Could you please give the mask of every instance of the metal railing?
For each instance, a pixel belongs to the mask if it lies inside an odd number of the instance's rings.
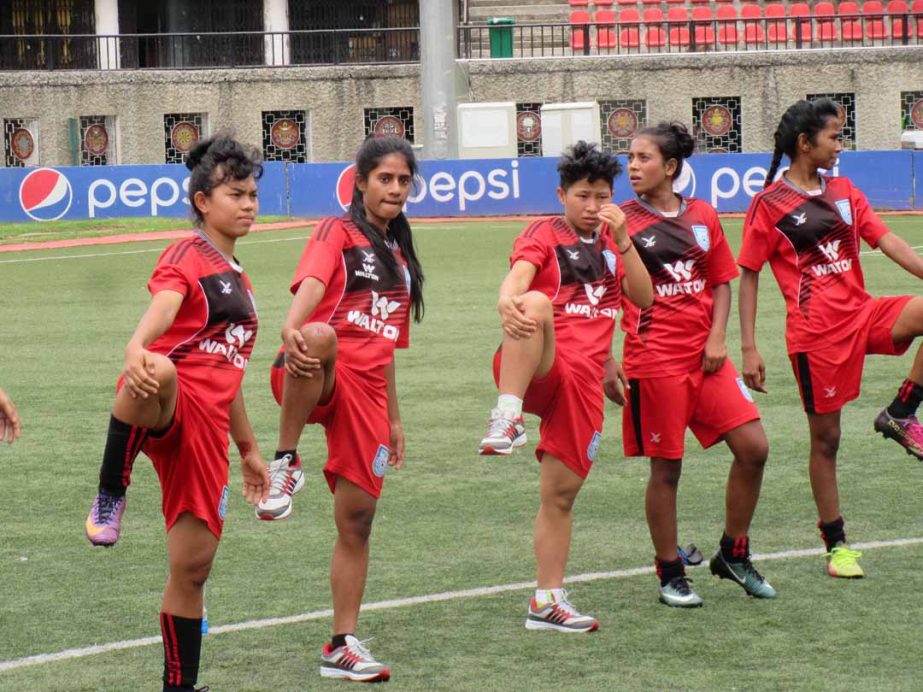
[[[276,32],[238,32],[100,35],[94,34],[68,35],[0,35],[0,70],[121,69],[168,69],[396,63],[419,62],[419,27],[396,28],[319,30]]]
[[[883,13],[879,15],[860,14],[827,16],[672,20],[665,19],[576,24],[564,23],[520,24],[500,26],[475,25],[459,26],[457,32],[458,58],[479,59],[508,57],[525,58],[543,57],[746,51],[923,45],[923,14],[902,13],[894,14]]]

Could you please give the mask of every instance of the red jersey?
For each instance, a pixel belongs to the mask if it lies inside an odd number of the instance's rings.
[[[338,339],[337,360],[385,381],[383,369],[393,360],[394,348],[408,348],[410,315],[409,272],[397,246],[392,248],[396,262],[394,267],[387,266],[376,254],[369,241],[348,216],[321,219],[305,247],[290,287],[293,295],[307,277],[314,277],[325,285],[326,291],[320,303],[305,322],[327,322],[335,329]]]
[[[556,348],[575,356],[571,361],[575,367],[585,366],[585,372],[595,378],[602,379],[604,362],[610,353],[616,315],[621,304],[621,287],[624,273],[616,247],[608,233],[594,235],[592,239],[584,240],[566,224],[562,217],[553,217],[532,222],[516,239],[510,261],[511,266],[522,259],[538,268],[529,289],[543,292],[553,303]]]
[[[703,352],[713,321],[713,287],[730,281],[738,276],[738,271],[715,210],[707,203],[699,199],[683,198],[678,217],[666,217],[639,199],[620,205],[626,216],[629,235],[651,278],[654,292],[654,304],[643,310],[627,301],[621,326],[626,335],[623,350],[623,366],[628,377],[641,378],[687,373],[702,367]]]
[[[236,261],[225,257],[202,233],[173,243],[161,255],[148,284],[148,289],[152,295],[166,289],[183,294],[184,298],[172,326],[149,346],[148,350],[167,356],[175,364],[181,385],[206,405],[214,421],[226,428],[229,421],[229,407],[237,394],[252,351],[258,328],[258,319],[250,281]]]
[[[819,195],[809,195],[781,178],[754,198],[748,210],[738,262],[743,267],[758,272],[767,260],[785,299],[787,311],[786,338],[789,353],[807,352],[831,338],[853,330],[855,316],[871,297],[865,290],[863,276],[859,260],[859,236],[874,248],[889,230],[871,208],[865,196],[845,177],[825,177],[821,179],[822,191]]]

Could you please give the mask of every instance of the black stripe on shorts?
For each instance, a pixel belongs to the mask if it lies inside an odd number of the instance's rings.
[[[799,385],[801,389],[804,407],[805,411],[810,414],[816,414],[814,396],[807,353],[796,353],[796,359]]]
[[[641,424],[641,404],[640,379],[628,379],[630,391],[629,396],[632,416],[633,430],[636,442],[638,446],[640,456],[645,456]]]

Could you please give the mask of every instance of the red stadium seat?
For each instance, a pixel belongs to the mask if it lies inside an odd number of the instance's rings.
[[[646,29],[645,38],[645,45],[649,47],[660,47],[666,45],[666,34],[663,27],[663,16],[662,11],[658,8],[649,8],[644,10],[643,17]]]
[[[568,0],[568,4],[572,7],[584,7],[589,5],[589,0]]]
[[[640,16],[637,9],[626,9],[621,12],[620,21],[622,28],[619,35],[619,42],[622,48],[640,48]]]
[[[888,32],[885,24],[882,3],[878,0],[868,0],[862,4],[862,12],[865,17],[865,34],[866,38],[874,40],[880,40],[888,38]]]
[[[613,0],[595,0],[594,4],[598,7],[602,7],[604,6],[608,7],[613,5]]]
[[[840,3],[838,7],[838,13],[840,21],[843,42],[862,41],[862,32],[861,21],[859,18],[859,11],[857,3],[849,0]]]
[[[911,15],[912,27],[915,26],[915,30],[911,28],[912,35],[914,35],[918,38],[923,38],[923,0],[914,0],[911,6]]]
[[[671,46],[688,46],[690,42],[689,17],[685,7],[674,7],[669,9],[667,16],[669,31],[669,42]]]
[[[582,10],[575,10],[570,14],[571,33],[570,46],[575,51],[582,51],[585,49],[589,31],[590,16],[588,11]]]
[[[717,9],[716,16],[718,20],[718,42],[723,45],[735,45],[738,43],[737,14],[736,8],[732,6],[722,6]]]
[[[622,6],[632,6],[636,5],[637,0],[617,0],[619,5]]]
[[[597,25],[596,34],[598,48],[613,48],[617,46],[617,39],[614,27],[615,23],[615,12],[611,10],[598,10],[594,16],[594,21]]]
[[[786,10],[784,6],[780,4],[774,3],[772,4],[767,4],[765,8],[765,16],[767,19],[767,37],[769,44],[787,44]]]
[[[685,5],[685,0],[666,0],[667,4],[681,4]]]
[[[907,4],[904,0],[889,0],[887,7],[887,12],[890,16],[891,36],[897,39],[902,39],[911,34],[910,25],[911,19],[908,11]]]
[[[811,43],[813,39],[812,37],[811,12],[810,8],[806,3],[801,2],[791,4],[789,8],[789,15],[791,22],[791,38],[798,46]]]
[[[760,6],[756,5],[746,5],[741,8],[741,16],[743,20],[744,28],[744,43],[749,45],[762,44],[765,39],[765,32],[762,23],[762,10]]]
[[[715,0],[716,2],[721,3],[731,3],[735,1],[733,0]]]
[[[715,42],[715,35],[712,11],[709,7],[697,7],[692,9],[692,16],[694,31],[694,40],[697,45],[713,45]]]
[[[835,20],[835,8],[831,2],[819,2],[814,8],[814,13],[816,28],[816,38],[821,42],[832,42],[838,40],[839,35]]]
[[[706,3],[712,1],[710,0],[688,0],[692,3]]]
[[[660,6],[661,0],[642,0],[642,4],[647,5],[656,5]]]

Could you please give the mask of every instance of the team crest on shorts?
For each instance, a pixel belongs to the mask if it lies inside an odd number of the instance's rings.
[[[848,225],[852,225],[852,219],[850,202],[847,198],[846,200],[837,200],[835,203],[839,214]]]
[[[218,513],[221,520],[224,520],[227,512],[229,492],[229,489],[227,485],[225,485],[222,491],[221,497],[218,506]]]
[[[606,263],[609,273],[616,276],[616,259],[615,254],[610,250],[606,249],[602,251],[602,255]]]
[[[707,225],[692,225],[692,228],[696,242],[701,247],[703,251],[708,252],[710,245],[710,238]]]
[[[383,477],[386,473],[389,454],[389,448],[384,445],[379,445],[379,447],[372,462],[372,469],[374,474],[379,477]]]
[[[749,389],[744,382],[742,378],[738,377],[736,381],[741,392],[744,398],[751,403],[755,402]]]
[[[587,448],[587,457],[591,462],[595,462],[599,449],[601,438],[601,434],[595,431]]]

